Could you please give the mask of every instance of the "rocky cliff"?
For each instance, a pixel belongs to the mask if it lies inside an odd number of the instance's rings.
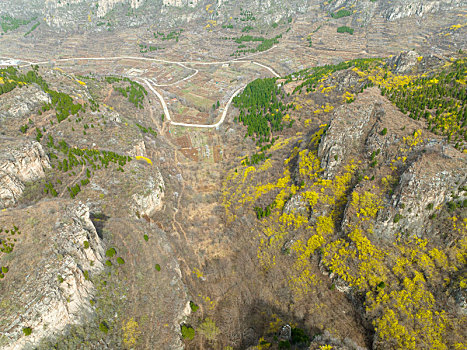
[[[133,194],[133,199],[135,203],[134,211],[146,216],[151,216],[157,211],[161,209],[165,186],[163,178],[158,169],[156,169],[155,173],[143,182],[144,186],[142,190],[138,193]]]
[[[398,185],[385,207],[379,213],[375,225],[375,233],[387,237],[392,237],[402,230],[408,234],[420,237],[431,237],[439,233],[431,224],[430,219],[434,212],[435,208],[440,208],[453,200],[462,201],[467,198],[463,189],[467,184],[467,164],[464,157],[449,146],[432,141],[425,146],[402,174]]]
[[[448,11],[453,9],[453,8],[466,5],[466,2],[463,0],[428,0],[430,1],[422,0],[411,0],[409,1],[401,1],[393,2],[388,8],[383,10],[382,13],[385,18],[392,21],[402,18],[413,16],[421,17],[429,13],[436,13],[440,11]]]
[[[165,23],[180,23],[190,21],[195,18],[220,19],[227,19],[238,12],[240,8],[258,13],[257,20],[263,22],[270,22],[297,13],[304,13],[308,7],[308,0],[295,0],[284,3],[283,1],[275,0],[262,1],[258,0],[239,3],[237,1],[225,0],[214,3],[204,0],[101,0],[73,0],[69,1],[49,0],[35,0],[31,2],[20,0],[18,2],[8,3],[0,11],[19,18],[30,17],[37,17],[44,18],[48,26],[59,30],[76,31],[91,30],[96,26],[90,23],[94,21],[111,20],[123,27],[129,25],[133,26],[148,25],[158,21]]]
[[[442,347],[449,348],[464,344],[466,326],[464,321],[466,293],[465,266],[467,218],[467,155],[465,149],[465,124],[447,128],[463,118],[466,100],[460,101],[455,122],[442,107],[447,94],[464,96],[464,83],[455,82],[456,72],[464,72],[464,56],[447,61],[433,57],[424,58],[414,52],[406,52],[384,60],[357,60],[300,72],[284,79],[285,91],[295,96],[291,100],[281,91],[271,97],[271,103],[282,108],[293,100],[295,123],[303,122],[292,133],[283,128],[264,161],[252,162],[247,157],[226,175],[224,204],[231,229],[240,231],[246,227],[248,232],[239,236],[249,243],[253,238],[249,230],[257,232],[255,251],[249,252],[258,262],[265,277],[256,298],[269,302],[259,307],[265,320],[263,328],[254,326],[259,320],[248,325],[260,334],[256,345],[269,344],[272,349],[281,348],[283,343],[293,345],[307,343],[310,349],[431,349],[443,343]],[[266,88],[254,82],[241,97],[240,115],[260,117],[254,108],[264,102],[262,94]],[[287,335],[283,330],[293,322],[301,323],[311,334],[307,342],[298,329]],[[280,328],[271,326],[282,314],[288,314],[288,325],[281,317]],[[418,103],[419,94],[431,102],[428,113],[424,104]],[[434,127],[435,114],[445,127]],[[454,329],[444,332],[441,325],[449,323]],[[458,138],[447,130],[459,130],[463,134]]]
[[[17,142],[11,138],[1,137],[0,140],[1,144],[0,163],[0,208],[4,208],[12,206],[16,204],[22,193],[26,182],[34,181],[44,177],[46,169],[50,168],[49,159],[45,153],[40,143],[32,141]]]
[[[4,121],[11,118],[15,118],[19,119],[28,117],[44,104],[50,103],[50,96],[33,84],[29,86],[21,89],[16,93],[8,97],[5,96],[5,103],[0,106],[0,121]]]
[[[351,0],[338,0],[322,4],[332,12],[336,12],[340,9],[344,8],[351,9],[358,13],[362,13],[363,17],[368,17],[368,15],[377,14],[382,16],[389,21],[393,21],[404,18],[413,16],[420,17],[430,13],[436,13],[442,11],[448,11],[460,6],[466,6],[465,0],[405,0],[366,2]]]
[[[422,142],[410,148],[410,153],[404,152],[406,162],[401,169],[400,178],[391,196],[386,199],[375,223],[374,232],[382,237],[391,238],[402,229],[409,235],[423,236],[433,234],[429,218],[433,213],[433,209],[442,207],[454,199],[462,201],[465,197],[463,189],[467,182],[466,174],[467,168],[464,155],[438,139],[434,134],[424,133]],[[414,122],[407,122],[402,114],[382,98],[376,95],[365,93],[360,96],[359,101],[350,105],[344,105],[334,112],[328,128],[319,146],[318,152],[324,177],[333,178],[336,173],[343,170],[344,165],[350,160],[365,162],[361,155],[366,155],[379,163],[383,167],[390,168],[397,158],[401,159],[400,150],[404,148],[410,134],[404,135],[407,128],[417,133],[423,126]],[[369,175],[374,177],[374,181],[382,181],[384,172]],[[392,135],[389,137],[380,135],[384,128]],[[343,228],[352,221],[351,217],[344,219]],[[375,150],[379,154],[375,158]],[[356,213],[348,213],[352,216]]]
[[[18,349],[31,347],[46,336],[56,334],[72,323],[79,322],[85,314],[91,312],[90,299],[93,295],[93,284],[89,281],[90,276],[102,270],[104,251],[100,239],[90,218],[89,210],[83,203],[72,203],[68,201],[44,202],[32,208],[9,211],[0,218],[2,228],[29,221],[31,229],[20,228],[21,234],[12,253],[0,255],[0,261],[3,266],[8,266],[8,272],[0,284],[0,303],[2,311],[0,321],[0,343],[3,349]],[[32,330],[29,335],[27,330]]]

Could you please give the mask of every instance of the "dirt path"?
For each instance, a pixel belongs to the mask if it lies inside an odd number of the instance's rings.
[[[107,95],[103,101],[104,104],[108,104],[107,103],[110,98],[113,91],[113,87],[109,89],[109,91]]]

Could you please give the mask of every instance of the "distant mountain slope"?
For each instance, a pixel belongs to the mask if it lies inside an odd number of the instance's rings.
[[[284,17],[304,13],[319,6],[330,14],[346,8],[356,18],[360,19],[366,24],[371,17],[382,17],[391,21],[412,16],[423,16],[424,14],[450,10],[457,7],[467,5],[466,0],[397,0],[393,1],[381,0],[375,1],[339,0],[333,1],[311,0],[269,0],[265,1],[257,0],[252,1],[222,0],[218,1],[208,0],[70,0],[16,0],[2,3],[0,14],[21,18],[37,16],[45,21],[50,27],[65,29],[77,29],[78,24],[86,27],[86,22],[108,19],[113,16],[117,16],[119,24],[123,27],[129,25],[142,25],[162,21],[173,22],[188,21],[201,17],[211,18],[222,22],[226,20],[236,11],[244,10],[251,11],[256,20],[263,22],[276,21]],[[243,18],[248,21],[248,13]]]

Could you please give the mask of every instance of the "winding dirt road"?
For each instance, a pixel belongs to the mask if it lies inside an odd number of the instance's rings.
[[[172,121],[171,116],[166,103],[163,97],[152,85],[153,83],[146,79],[142,79],[148,87],[159,99],[164,111],[164,113],[168,120],[172,125],[179,126],[201,128],[218,128],[224,121],[227,114],[229,108],[235,96],[236,96],[244,89],[246,85],[236,90],[230,98],[223,111],[220,120],[215,124],[192,124],[176,122]]]
[[[176,126],[192,127],[197,128],[214,128],[218,129],[225,119],[229,108],[234,98],[244,89],[246,84],[235,91],[223,109],[222,114],[218,122],[214,124],[196,124],[182,123],[173,121],[166,103],[163,97],[154,87],[166,87],[175,85],[190,79],[199,73],[198,69],[187,67],[187,65],[216,65],[234,63],[251,63],[266,69],[276,77],[280,77],[280,75],[270,67],[255,61],[247,59],[265,53],[277,47],[273,45],[270,49],[241,58],[224,61],[214,61],[210,62],[196,61],[173,61],[153,58],[129,56],[105,57],[82,57],[55,59],[47,61],[32,62],[14,58],[0,57],[0,61],[3,59],[8,61],[14,65],[21,67],[33,65],[43,65],[52,63],[72,61],[84,61],[88,60],[95,61],[108,61],[124,59],[151,61],[178,65],[186,69],[191,69],[195,72],[184,78],[169,84],[158,84],[150,78],[138,77],[137,80],[144,82],[149,89],[158,97],[169,123]]]

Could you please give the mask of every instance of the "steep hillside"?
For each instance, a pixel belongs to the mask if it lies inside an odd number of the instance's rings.
[[[14,0],[1,3],[0,14],[0,349],[271,349],[383,349],[466,349],[467,325],[467,2],[459,0],[295,0],[291,1],[175,0]]]
[[[134,346],[137,338],[140,346],[163,348],[167,343],[175,349],[181,347],[179,324],[189,312],[189,301],[179,266],[166,233],[149,217],[163,210],[170,212],[164,197],[171,182],[152,159],[154,149],[170,152],[158,139],[149,111],[141,112],[148,103],[147,92],[141,85],[131,80],[110,76],[100,78],[80,77],[83,81],[61,71],[35,67],[23,70],[11,67],[0,70],[0,127],[1,133],[0,188],[1,298],[0,344],[2,348],[11,349],[37,347],[50,350],[56,343],[70,349],[84,343],[91,348]],[[149,302],[154,307],[150,310],[146,307]]]
[[[195,53],[189,44],[196,42],[196,47],[221,54],[216,46],[225,46],[228,39],[234,40],[249,35],[257,39],[271,39],[280,34],[284,35],[292,30],[286,39],[296,46],[306,40],[310,47],[335,51],[341,47],[338,37],[333,38],[338,28],[347,49],[354,48],[359,53],[373,51],[386,53],[384,46],[393,49],[392,53],[421,46],[441,47],[437,50],[457,49],[465,46],[465,13],[467,5],[463,0],[359,1],[353,0],[323,1],[319,0],[267,1],[240,1],[134,0],[38,0],[28,1],[21,0],[5,2],[0,10],[1,43],[12,45],[12,56],[18,52],[18,45],[27,45],[30,51],[40,53],[32,43],[40,44],[44,40],[48,52],[59,48],[53,56],[61,56],[70,49],[70,45],[75,49],[85,48],[88,43],[80,41],[80,36],[87,36],[93,43],[92,47],[106,47],[107,52],[118,52],[120,39],[124,38],[129,46],[124,49],[128,52],[139,52],[137,45],[141,44],[154,48],[143,53],[158,54],[176,37],[169,34],[183,28],[184,32],[180,39],[184,47]],[[163,33],[168,42],[158,41]],[[239,42],[240,50],[247,40]]]
[[[248,157],[230,172],[224,185],[224,202],[230,227],[249,226],[253,231],[246,234],[256,247],[262,286],[259,296],[271,309],[265,307],[264,323],[254,327],[260,337],[257,348],[298,348],[311,341],[311,349],[325,348],[428,349],[464,348],[465,344],[465,282],[467,179],[467,158],[465,150],[465,58],[433,66],[423,69],[425,59],[420,57],[406,76],[395,72],[407,70],[403,64],[409,53],[395,59],[351,61],[341,65],[304,71],[287,78],[276,91],[263,97],[255,92],[265,91],[258,83],[240,97],[246,113],[265,118],[272,128],[266,132],[266,148],[263,135],[257,144],[258,156]],[[286,338],[277,338],[279,329],[271,326],[285,323],[284,315],[297,332]],[[454,110],[441,112],[443,101],[453,101]],[[262,135],[264,128],[253,126],[251,137]],[[339,309],[332,309],[341,294],[346,296]],[[412,103],[422,97],[434,108]],[[276,99],[293,102],[293,109],[285,108]],[[442,91],[451,89],[459,99],[449,97]],[[306,337],[299,338],[297,325],[304,328]],[[279,116],[283,123],[272,122],[269,116]],[[329,103],[318,108],[324,95]],[[281,322],[275,323],[276,315],[282,315]],[[341,96],[341,100],[333,102],[332,96]],[[265,106],[258,111],[249,106]],[[287,127],[301,132],[285,132]],[[252,126],[243,116],[243,123]],[[390,103],[392,99],[402,110]],[[423,92],[424,86],[433,93]]]

